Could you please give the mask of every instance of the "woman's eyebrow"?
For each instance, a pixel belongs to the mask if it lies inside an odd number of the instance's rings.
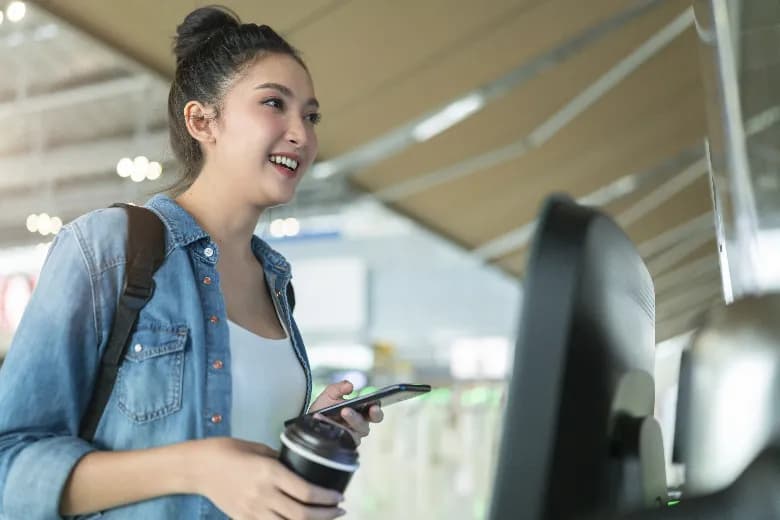
[[[293,91],[288,87],[278,83],[268,82],[256,86],[255,89],[271,89],[276,90],[282,94],[288,97],[295,98]],[[311,106],[315,108],[319,108],[319,103],[316,98],[311,98],[304,104],[307,106]]]

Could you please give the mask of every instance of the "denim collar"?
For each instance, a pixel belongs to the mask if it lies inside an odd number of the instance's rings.
[[[207,232],[200,227],[193,217],[169,196],[164,194],[157,194],[146,203],[146,207],[155,212],[161,219],[169,231],[170,239],[169,250],[178,247],[186,247],[195,242],[205,239],[212,240]],[[251,245],[254,254],[262,263],[265,270],[269,270],[282,277],[290,277],[291,268],[284,256],[275,250],[264,241],[253,234]]]

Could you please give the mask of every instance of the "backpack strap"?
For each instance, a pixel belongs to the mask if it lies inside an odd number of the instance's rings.
[[[288,283],[286,292],[287,294],[287,300],[290,310],[290,314],[292,314],[294,310],[295,304],[295,295],[292,283]]]
[[[122,293],[119,298],[110,335],[104,352],[102,356],[96,381],[88,408],[82,419],[79,436],[88,441],[93,440],[98,424],[111,395],[123,357],[124,351],[141,310],[152,297],[154,290],[153,275],[165,259],[165,226],[156,214],[145,208],[127,204],[118,203],[111,207],[124,207],[128,215],[128,229],[126,249],[127,262]]]

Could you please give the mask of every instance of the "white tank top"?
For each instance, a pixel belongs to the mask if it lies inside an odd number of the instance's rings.
[[[283,422],[300,414],[305,401],[306,385],[305,374],[289,338],[279,339],[264,338],[228,320],[229,329],[232,384],[231,433],[233,437],[265,444],[277,450],[280,446],[280,435],[284,428]]]

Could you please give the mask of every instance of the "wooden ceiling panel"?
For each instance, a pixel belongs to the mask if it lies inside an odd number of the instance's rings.
[[[502,257],[493,262],[494,265],[507,272],[517,277],[521,277],[525,271],[528,259],[527,256],[529,250],[527,247],[520,250],[516,251]]]
[[[425,61],[419,61],[412,56],[407,58],[418,64],[369,93],[366,99],[355,94],[354,101],[333,111],[327,106],[329,93],[335,88],[350,89],[340,78],[334,77],[326,70],[317,73],[315,78],[319,95],[325,99],[324,120],[320,133],[321,155],[326,158],[346,152],[379,136],[484,84],[491,82],[531,59],[580,32],[626,8],[625,2],[620,0],[600,0],[586,3],[567,0],[545,0],[526,9],[517,9],[490,28],[464,37],[450,48]],[[309,51],[312,63],[321,63],[324,70],[333,57],[324,55],[319,60]],[[370,56],[373,51],[364,45],[363,50]],[[328,82],[337,82],[337,87],[331,87]],[[474,3],[482,8],[484,4]]]
[[[177,26],[190,11],[197,7],[218,3],[235,11],[243,21],[269,24],[277,31],[285,33],[293,32],[311,20],[324,15],[345,2],[341,0],[308,0],[304,2],[288,2],[280,0],[227,0],[216,2],[201,0],[179,0],[175,1],[135,0],[128,2],[119,2],[100,0],[36,0],[38,5],[148,67],[167,77],[173,77],[175,63],[171,51],[171,43]]]
[[[326,17],[322,18],[291,35],[292,43],[302,51],[313,76],[318,97],[328,118],[336,118],[356,104],[373,102],[373,96],[379,91],[404,79],[411,78],[444,55],[457,52],[460,47],[491,33],[497,27],[533,8],[540,0],[498,0],[482,3],[463,0],[402,0],[391,2],[374,2],[354,1],[346,3]],[[367,120],[360,125],[370,127],[384,122]],[[446,13],[446,23],[441,22]]]
[[[504,97],[496,100],[467,120],[430,140],[407,149],[403,152],[357,174],[354,181],[362,187],[371,190],[378,190],[416,176],[439,169],[493,149],[516,142],[524,137],[634,50],[681,12],[671,3],[627,25],[554,68],[543,73]],[[664,89],[648,89],[642,104],[651,104],[660,96],[664,96]],[[688,59],[686,54],[677,59]]]
[[[671,198],[646,217],[641,219],[627,228],[626,232],[634,243],[638,244],[657,236],[664,231],[675,227],[712,210],[711,192],[708,178],[705,174],[699,180],[677,193]]]
[[[312,73],[325,118],[319,129],[321,158],[326,159],[345,153],[505,75],[564,42],[632,6],[624,0],[499,0],[483,3],[460,0],[395,0],[313,0],[295,3],[264,0],[228,0],[224,2],[246,21],[266,23],[287,36],[303,53]],[[578,198],[628,174],[653,167],[700,141],[706,132],[697,40],[694,29],[689,29],[565,126],[552,139],[516,160],[448,182],[390,205],[469,250],[533,220],[545,195],[562,190]],[[357,173],[353,182],[371,193],[519,141],[690,5],[690,0],[664,0],[638,18],[529,81],[450,130]],[[171,36],[184,15],[196,6],[210,4],[206,0],[109,2],[101,0],[39,0],[38,4],[166,77],[172,76]],[[638,243],[709,210],[709,191],[703,178],[627,229],[632,239]],[[527,249],[518,249],[493,262],[514,275],[523,272]],[[606,209],[620,211],[654,188],[650,187]]]
[[[661,158],[667,158],[699,141],[704,133],[703,118],[680,118],[697,96],[695,89],[689,88],[669,99],[635,120],[629,111],[628,119],[603,131],[581,136],[581,153],[550,144],[510,163],[452,182],[403,201],[397,205],[416,218],[429,224],[438,223],[437,227],[447,235],[458,237],[462,243],[475,247],[532,220],[541,200],[551,192],[564,191],[575,197],[584,196],[609,182],[632,172],[653,166]]]

